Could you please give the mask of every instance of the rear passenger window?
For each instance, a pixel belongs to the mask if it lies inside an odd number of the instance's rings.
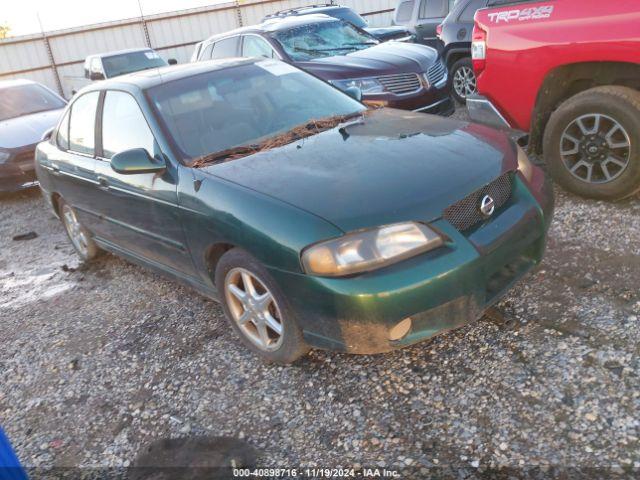
[[[116,91],[107,91],[103,109],[102,132],[103,156],[109,160],[116,154],[130,149],[143,148],[153,157],[156,153],[156,145],[154,137],[147,122],[134,97],[127,93]]]
[[[213,53],[211,58],[214,59],[234,57],[238,56],[238,43],[239,37],[236,36],[218,41],[214,44]]]
[[[410,21],[412,16],[414,5],[414,0],[411,0],[400,3],[397,9],[396,21],[401,22],[406,22]]]
[[[420,7],[419,18],[423,19],[432,18],[437,18],[444,17],[447,12],[448,0],[422,0]]]
[[[459,17],[459,22],[472,22],[476,11],[484,6],[485,0],[471,0],[467,6],[463,10]]]
[[[76,152],[90,155],[94,155],[95,137],[95,125],[97,105],[100,93],[98,92],[90,92],[79,97],[71,106],[71,111],[69,133],[69,150]]]
[[[69,124],[70,110],[68,110],[60,124],[60,126],[57,132],[56,141],[58,148],[65,150],[65,151],[69,149]]]

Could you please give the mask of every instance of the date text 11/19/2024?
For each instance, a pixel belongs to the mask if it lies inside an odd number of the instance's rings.
[[[357,470],[353,468],[258,468],[251,469],[233,468],[233,478],[276,478],[280,477],[287,478],[388,478],[400,478],[400,473],[396,470],[390,470],[383,468],[363,468]]]

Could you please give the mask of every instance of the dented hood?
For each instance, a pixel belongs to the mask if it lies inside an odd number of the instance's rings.
[[[502,173],[516,168],[517,162],[514,144],[502,133],[484,126],[428,115],[383,108],[364,118],[287,145],[228,162],[205,167],[206,172],[276,198],[321,217],[346,232],[359,229],[403,221],[431,221],[441,216],[443,209],[496,178]]]

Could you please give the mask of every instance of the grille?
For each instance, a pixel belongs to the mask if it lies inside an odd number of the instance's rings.
[[[434,85],[441,81],[444,78],[446,70],[444,64],[440,61],[430,67],[427,71],[427,79],[430,85]]]
[[[512,173],[509,172],[502,175],[492,182],[445,209],[443,218],[448,221],[459,231],[464,231],[487,219],[480,211],[479,206],[482,199],[485,195],[491,196],[495,203],[496,210],[506,203],[510,198],[512,191],[512,184],[513,180]]]
[[[405,94],[418,91],[422,86],[418,75],[414,73],[409,73],[405,74],[398,74],[379,77],[377,79],[384,87],[388,91],[395,94]]]

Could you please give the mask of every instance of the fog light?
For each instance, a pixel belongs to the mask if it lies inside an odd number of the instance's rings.
[[[399,340],[406,336],[409,332],[412,326],[412,320],[410,316],[400,322],[390,329],[389,334],[389,339],[393,341]]]

